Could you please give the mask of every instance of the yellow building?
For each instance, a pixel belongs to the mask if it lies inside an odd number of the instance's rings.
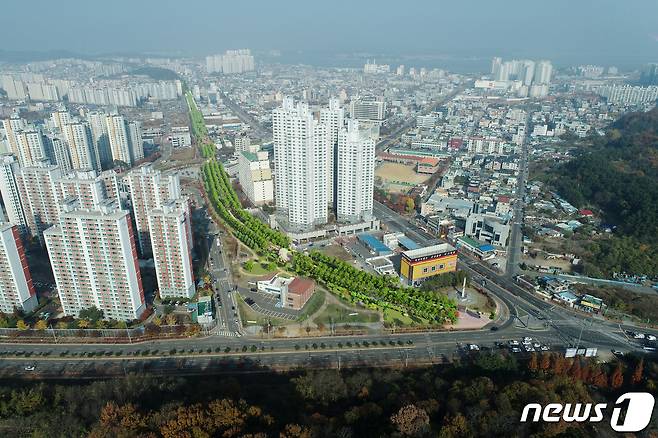
[[[456,271],[457,257],[457,250],[452,246],[446,243],[427,247],[403,252],[402,254],[400,274],[409,285],[418,285],[428,278],[437,275]]]

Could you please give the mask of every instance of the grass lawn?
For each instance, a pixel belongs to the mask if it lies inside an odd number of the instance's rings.
[[[392,324],[394,323],[398,326],[428,325],[429,325],[429,322],[425,320],[416,317],[403,315],[402,313],[396,310],[392,309],[387,309],[384,313],[384,322],[388,324]]]
[[[266,270],[262,263],[260,262],[254,262],[251,271],[247,271],[244,266],[244,263],[242,266],[243,270],[250,275],[258,276],[262,276],[276,271],[276,269],[272,270]]]
[[[301,322],[307,319],[318,311],[324,303],[325,299],[325,291],[317,289],[305,305],[300,316],[297,318],[297,322]]]
[[[329,304],[321,314],[317,316],[314,320],[315,323],[327,324],[334,323],[366,323],[377,322],[381,319],[378,313],[356,308],[350,309],[334,304]],[[355,315],[349,315],[354,313],[358,313]]]
[[[279,326],[289,324],[292,322],[263,315],[255,311],[248,305],[244,301],[240,295],[236,293],[237,297],[238,308],[243,325],[248,326],[253,325],[262,326],[266,325],[268,321],[274,326]]]

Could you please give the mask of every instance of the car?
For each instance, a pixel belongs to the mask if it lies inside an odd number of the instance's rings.
[[[509,345],[513,346],[517,346],[519,345],[519,341],[515,340],[510,340],[509,343]]]
[[[492,331],[498,331],[499,329],[499,327],[497,326],[493,326],[489,329]]]
[[[541,351],[546,351],[550,350],[550,347],[546,345],[542,345],[540,348]]]
[[[652,335],[646,335],[646,339],[649,341],[655,341],[657,339],[656,336]]]
[[[477,345],[475,344],[472,344],[468,345],[468,346],[471,351],[479,351],[480,349],[481,348]]]
[[[632,336],[636,339],[644,339],[645,337],[645,335],[641,333],[637,333]]]
[[[533,342],[533,347],[536,348],[540,348],[541,346],[541,344],[537,342],[535,342],[534,344]]]
[[[33,365],[27,365],[29,366],[25,366],[24,369],[26,371],[33,371],[35,370],[35,366]]]
[[[511,352],[514,353],[519,353],[521,352],[520,348],[516,347],[512,347],[514,348],[511,348]]]
[[[533,352],[535,351],[535,347],[534,349],[533,347],[528,345],[528,346],[525,347],[526,352]]]
[[[523,340],[524,342],[528,342],[532,341],[532,338],[530,337],[524,337]]]

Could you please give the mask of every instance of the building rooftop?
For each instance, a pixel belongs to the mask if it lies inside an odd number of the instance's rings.
[[[310,290],[311,290],[315,287],[315,283],[312,279],[297,277],[292,280],[292,282],[288,286],[288,294],[295,294],[300,295],[305,293]]]
[[[451,245],[446,243],[434,245],[422,248],[420,248],[403,252],[403,255],[410,259],[414,259],[422,257],[430,256],[449,252],[457,250]]]

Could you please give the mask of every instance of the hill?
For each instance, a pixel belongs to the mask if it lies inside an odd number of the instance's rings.
[[[593,139],[591,145],[580,150],[574,159],[553,169],[548,173],[549,184],[572,204],[580,208],[588,207],[600,210],[604,221],[616,228],[616,235],[621,240],[613,242],[605,242],[593,251],[593,257],[611,267],[603,271],[621,271],[658,276],[658,107],[646,113],[633,113],[623,117],[611,125],[605,136]]]

